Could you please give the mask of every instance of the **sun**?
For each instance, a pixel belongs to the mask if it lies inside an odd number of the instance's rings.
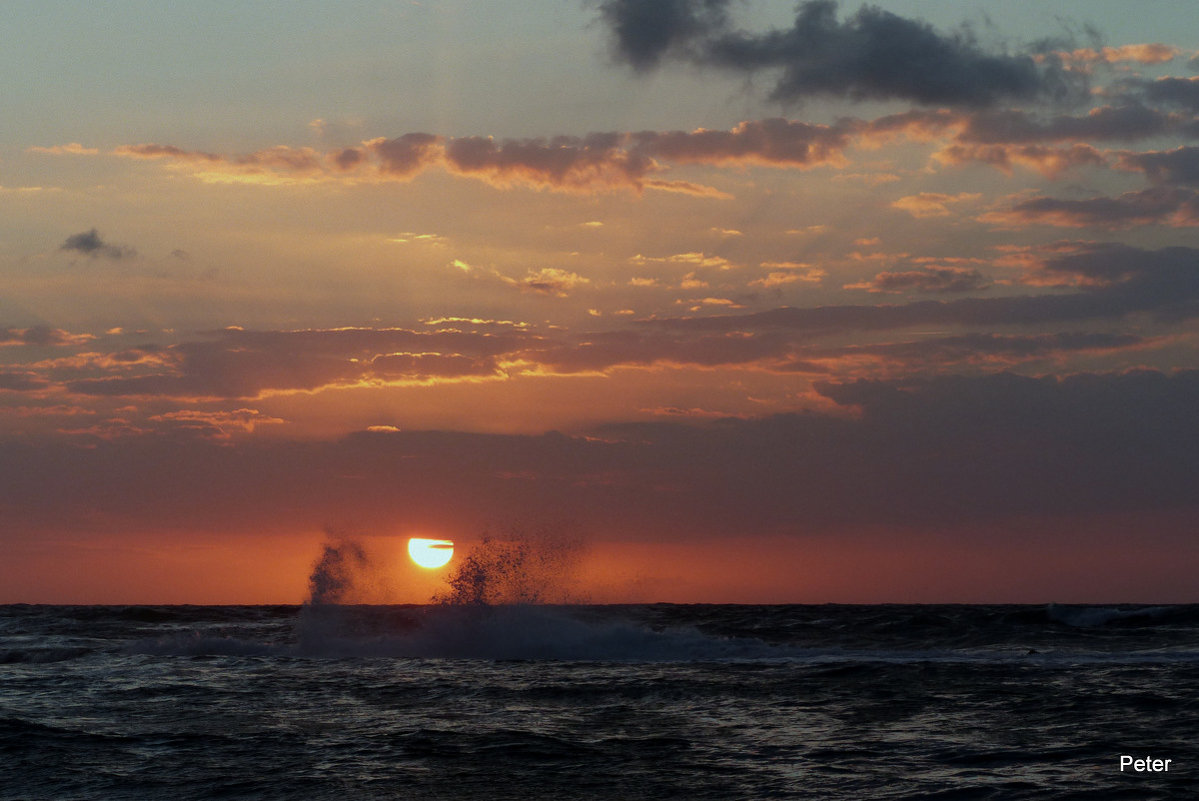
[[[408,543],[408,553],[413,562],[424,568],[433,569],[442,567],[450,561],[453,555],[454,545],[453,541],[424,538],[409,538]]]

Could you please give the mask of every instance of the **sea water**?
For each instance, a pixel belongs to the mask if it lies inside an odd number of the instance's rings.
[[[21,799],[458,799],[1192,799],[1199,796],[1199,607],[952,606],[506,605],[202,607],[0,606],[0,800]],[[1122,758],[1171,760],[1167,770],[1136,770]]]

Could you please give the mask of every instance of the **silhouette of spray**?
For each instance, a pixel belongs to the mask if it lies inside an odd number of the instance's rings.
[[[583,552],[583,541],[546,528],[530,532],[510,528],[501,538],[486,533],[479,544],[459,560],[447,579],[448,591],[434,596],[433,603],[456,605],[483,605],[565,603],[581,600],[573,593],[574,574]]]
[[[322,554],[315,565],[309,579],[309,604],[314,605],[336,604],[353,602],[355,594],[355,581],[358,576],[368,570],[370,562],[365,551],[360,544],[352,540],[344,540],[339,542],[324,544]]]
[[[392,596],[388,565],[374,556],[357,539],[342,537],[331,531],[327,531],[332,540],[325,543],[309,577],[309,597],[301,609],[296,626],[297,644],[301,653],[335,653],[346,650],[353,653],[355,639],[409,630],[417,625],[415,620],[402,611],[371,605],[389,603]],[[385,614],[379,614],[379,609],[391,609]]]
[[[584,551],[583,540],[564,534],[564,527],[545,527],[531,531],[510,527],[500,537],[486,532],[480,542],[465,555],[456,558],[444,592],[438,593],[430,600],[434,604],[481,606],[522,604],[575,603],[583,601],[574,590],[576,570]],[[330,540],[325,543],[309,577],[309,596],[304,605],[306,611],[357,604],[388,603],[394,596],[389,585],[394,571],[373,557],[358,538],[340,536],[329,530]]]

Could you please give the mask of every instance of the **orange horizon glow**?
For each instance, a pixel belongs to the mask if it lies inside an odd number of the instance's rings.
[[[843,539],[759,537],[670,543],[591,541],[554,581],[547,602],[608,603],[1179,603],[1188,602],[1193,584],[1187,561],[1175,549],[1141,548],[1130,554],[1118,534],[1130,520],[1091,520],[1101,544],[1083,549],[1073,542],[1046,549],[1033,528],[1012,529],[1010,545],[980,545],[961,540],[952,532],[888,541],[885,532],[861,532]],[[308,578],[328,536],[317,533],[248,539],[191,537],[187,545],[167,545],[149,540],[135,545],[99,542],[70,550],[68,559],[47,546],[14,550],[15,559],[0,566],[0,603],[99,604],[301,604],[308,600]],[[356,576],[343,602],[371,604],[426,604],[445,592],[454,564],[441,571],[421,567],[408,556],[409,537],[381,536],[357,539],[369,558],[369,566]],[[1156,593],[1144,594],[1132,577],[1142,572],[1160,576]],[[480,540],[463,537],[457,540],[457,553],[469,554]],[[30,567],[19,572],[9,566],[20,563]]]

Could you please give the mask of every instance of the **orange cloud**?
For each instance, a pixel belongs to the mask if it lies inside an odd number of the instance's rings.
[[[512,278],[491,267],[482,268],[471,265],[459,259],[455,259],[450,264],[475,279],[494,282],[523,291],[558,297],[567,297],[575,288],[592,283],[589,279],[576,273],[558,268],[543,268],[536,270],[529,269],[523,278]]]
[[[1106,230],[1120,230],[1136,226],[1157,224],[1175,227],[1190,227],[1199,225],[1199,191],[1175,187],[1162,186],[1144,190],[1127,192],[1115,197],[1104,196],[1079,200],[1037,197],[1017,203],[1009,209],[989,212],[979,217],[980,221],[1007,227],[1020,227],[1032,224],[1079,228],[1091,227]]]
[[[88,148],[77,142],[73,142],[68,144],[45,147],[41,146],[34,146],[27,148],[26,152],[33,153],[51,155],[97,155],[100,151],[96,148]]]
[[[819,283],[827,276],[827,271],[821,268],[817,268],[805,263],[778,261],[762,262],[760,266],[769,270],[768,276],[750,281],[748,285],[767,289],[798,282]]]
[[[1168,62],[1179,56],[1182,52],[1179,48],[1159,43],[1142,43],[1115,47],[1085,48],[1062,52],[1056,54],[1068,63],[1083,64],[1132,62],[1149,65]]]
[[[913,196],[907,196],[894,201],[890,206],[905,211],[918,218],[945,216],[951,214],[948,204],[978,199],[981,195],[974,193],[961,193],[957,195],[951,195],[940,193],[920,193]]]
[[[742,122],[729,131],[700,129],[689,132],[643,132],[632,135],[634,150],[675,163],[718,165],[748,165],[801,168],[845,163],[843,152],[850,142],[850,135],[856,124],[843,123],[832,126],[810,124],[777,118]]]
[[[845,289],[862,289],[877,293],[929,292],[944,293],[973,291],[988,288],[992,282],[976,270],[958,267],[946,266],[944,267],[926,267],[918,270],[881,272],[868,282],[845,285]]]
[[[234,433],[252,433],[257,426],[284,424],[285,420],[265,415],[254,409],[242,408],[231,411],[215,411],[183,410],[151,416],[149,420],[157,422],[168,423],[173,427],[217,439],[230,439]]]
[[[427,169],[438,168],[459,176],[475,178],[504,189],[517,186],[573,192],[651,189],[714,198],[730,198],[728,194],[712,186],[660,177],[672,164],[724,166],[739,165],[805,169],[825,165],[838,166],[845,162],[843,152],[864,124],[851,120],[825,126],[774,118],[742,122],[728,130],[616,132],[571,136],[499,140],[484,136],[452,137],[416,132],[395,137],[364,140],[361,144],[325,152],[281,145],[241,155],[226,155],[153,143],[123,145],[110,152],[115,156],[151,160],[164,159],[190,166],[201,179],[277,183],[318,180],[360,181],[409,180]]]
[[[973,162],[990,165],[1006,173],[1011,173],[1013,166],[1018,165],[1034,170],[1049,178],[1056,178],[1066,171],[1082,166],[1104,166],[1108,160],[1091,145],[1078,143],[1067,147],[1055,147],[1033,144],[993,144],[987,145],[965,144],[952,144],[934,153],[932,158],[946,165],[957,166]]]
[[[27,328],[0,328],[0,347],[13,346],[70,346],[81,345],[97,338],[91,334],[76,334],[60,329],[43,326],[32,326]]]

